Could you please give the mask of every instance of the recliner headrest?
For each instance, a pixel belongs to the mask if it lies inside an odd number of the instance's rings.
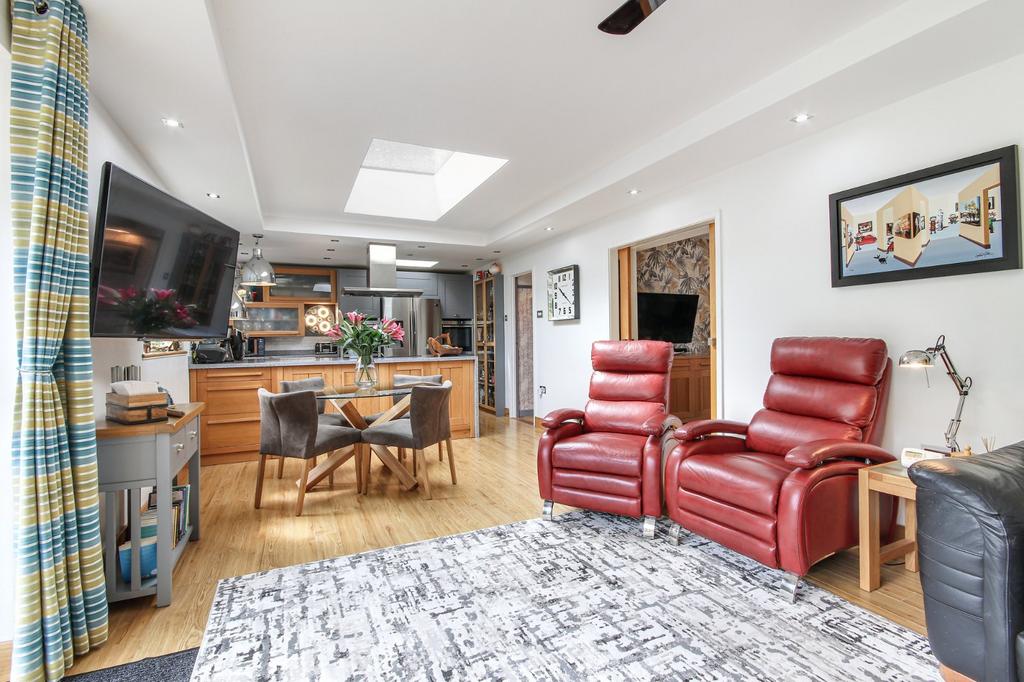
[[[874,386],[881,380],[888,360],[887,347],[882,339],[825,337],[786,337],[774,340],[771,353],[771,370],[773,374],[810,377]]]
[[[592,362],[594,371],[619,372],[629,372],[666,373],[670,370],[674,352],[672,344],[662,341],[640,340],[617,341],[613,340],[594,341],[592,348]]]

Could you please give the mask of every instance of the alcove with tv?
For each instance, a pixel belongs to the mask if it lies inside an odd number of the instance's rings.
[[[714,417],[715,393],[714,369],[715,365],[714,237],[713,224],[706,224],[659,236],[655,239],[618,249],[619,283],[619,338],[660,340],[672,343],[675,349],[670,385],[669,411],[684,421]]]

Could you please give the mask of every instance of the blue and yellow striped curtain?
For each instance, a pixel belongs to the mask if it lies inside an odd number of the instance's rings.
[[[12,203],[16,322],[19,368],[12,453],[15,491],[16,603],[12,680],[54,680],[62,678],[76,657],[106,641],[108,617],[100,541],[91,350],[88,321],[89,271],[87,205],[88,56],[86,19],[78,0],[14,0],[12,7],[11,134]]]

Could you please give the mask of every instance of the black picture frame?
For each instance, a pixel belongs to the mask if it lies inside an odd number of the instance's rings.
[[[1017,145],[1012,145],[831,194],[829,200],[832,288],[839,287],[997,271],[1021,268],[1021,249],[1019,191],[1019,181],[1017,165]],[[1001,225],[1002,253],[1000,257],[981,260],[966,260],[962,262],[910,268],[904,270],[856,274],[844,274],[845,263],[842,206],[843,202],[937,178],[994,163],[999,163],[999,193],[1001,205]],[[921,217],[921,224],[926,224],[926,217],[913,212],[914,218]],[[923,229],[915,222],[914,230]]]

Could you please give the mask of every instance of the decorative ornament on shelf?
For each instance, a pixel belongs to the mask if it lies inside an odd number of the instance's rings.
[[[940,335],[933,347],[922,350],[909,350],[900,357],[898,363],[899,367],[917,367],[924,368],[926,372],[928,368],[935,366],[935,357],[941,359],[947,374],[953,383],[959,396],[959,400],[954,415],[950,421],[945,434],[945,445],[948,453],[960,453],[961,449],[956,438],[961,422],[962,413],[965,401],[974,382],[971,377],[963,377],[957,370],[946,349],[944,335]]]
[[[339,342],[340,352],[351,351],[357,356],[355,384],[359,389],[371,389],[377,384],[377,372],[373,357],[385,348],[404,341],[405,331],[399,322],[385,317],[375,324],[367,323],[365,315],[355,311],[345,313],[338,324],[326,332],[326,336]]]
[[[263,256],[262,249],[259,245],[259,240],[263,238],[263,234],[254,234],[255,244],[253,248],[253,257],[243,265],[241,272],[241,284],[248,286],[276,286],[276,275],[272,266]]]
[[[502,268],[500,262],[495,262],[489,266],[488,271],[491,275],[496,275],[502,272]]]

